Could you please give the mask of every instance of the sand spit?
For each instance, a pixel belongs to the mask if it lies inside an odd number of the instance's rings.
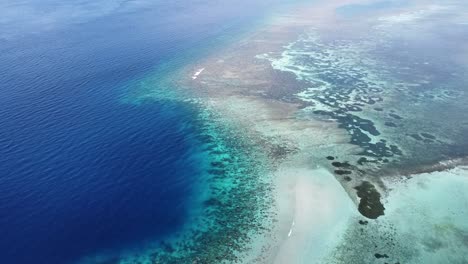
[[[276,173],[278,181],[278,201],[284,201],[279,207],[280,219],[278,231],[281,235],[275,247],[275,253],[267,263],[320,263],[320,260],[336,246],[351,216],[356,214],[355,207],[339,183],[330,172],[322,168],[314,168],[302,167],[286,162]]]

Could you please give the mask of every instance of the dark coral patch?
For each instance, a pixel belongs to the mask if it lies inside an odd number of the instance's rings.
[[[347,170],[335,170],[334,172],[339,175],[347,175],[352,174],[352,172]]]
[[[437,138],[435,136],[428,133],[421,133],[422,136],[428,139],[436,140],[435,139]]]
[[[411,134],[410,136],[415,139],[419,141],[423,140],[423,139],[420,135],[416,134]]]
[[[223,175],[227,172],[225,170],[219,169],[212,169],[208,170],[208,173],[214,175]]]
[[[362,157],[356,162],[360,165],[364,165],[364,163],[371,162],[371,161],[364,157]]]
[[[367,181],[363,181],[361,185],[355,187],[358,197],[361,198],[358,208],[359,212],[364,216],[371,219],[377,219],[379,216],[384,215],[384,211],[385,209],[383,205],[380,200],[381,196],[379,192],[376,190],[374,185]]]
[[[367,225],[368,223],[368,221],[364,220],[359,220],[359,224],[363,225]]]
[[[395,123],[391,122],[385,122],[385,125],[389,127],[397,127],[397,125]]]
[[[404,118],[396,114],[392,113],[391,113],[388,115],[394,118],[400,120]]]
[[[213,137],[209,135],[199,135],[198,138],[204,143],[209,143],[213,142]]]
[[[394,153],[396,155],[403,155],[403,152],[395,145],[391,145],[390,148],[393,154]]]
[[[211,166],[219,168],[222,168],[226,166],[221,162],[215,161],[216,162],[211,162]]]
[[[384,258],[388,258],[390,257],[386,254],[381,254],[377,253],[374,255],[377,259]]]
[[[345,168],[349,168],[351,165],[347,162],[332,162],[332,165],[335,167]]]
[[[329,160],[333,160],[336,159],[332,156],[327,156],[326,158]]]
[[[214,198],[211,198],[209,199],[205,201],[204,200],[204,205],[207,206],[222,206],[222,204],[218,199]]]

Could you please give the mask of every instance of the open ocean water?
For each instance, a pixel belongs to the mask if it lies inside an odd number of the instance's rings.
[[[28,0],[19,2],[0,1],[0,235],[1,263],[34,263],[38,264],[73,263],[86,256],[108,251],[118,251],[143,245],[145,241],[156,240],[177,232],[186,223],[195,195],[194,188],[203,176],[206,161],[200,148],[193,122],[193,109],[180,102],[162,101],[130,103],[127,95],[135,93],[133,85],[150,73],[155,80],[154,69],[172,60],[184,65],[182,54],[189,52],[193,54],[226,35],[233,34],[261,15],[267,1],[204,1],[82,1],[66,2],[53,0],[43,1]],[[162,78],[169,70],[157,72]]]

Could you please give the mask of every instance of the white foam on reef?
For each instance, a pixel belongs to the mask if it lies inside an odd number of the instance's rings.
[[[192,77],[193,80],[197,79],[200,74],[206,69],[204,68],[199,69],[197,72],[196,71]]]

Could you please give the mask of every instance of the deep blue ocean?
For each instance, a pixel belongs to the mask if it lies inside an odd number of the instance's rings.
[[[150,75],[162,77],[170,73],[171,69],[158,70],[158,66],[171,61],[182,66],[187,62],[180,58],[185,52],[193,55],[184,58],[196,58],[244,29],[264,12],[269,1],[221,1],[211,0],[189,1],[113,1],[107,0],[89,1],[25,0],[27,1],[0,1],[0,252],[0,263],[32,263],[39,264],[72,263],[84,256],[94,254],[104,250],[120,250],[175,233],[186,222],[194,187],[203,171],[193,119],[193,110],[181,102],[148,101],[133,104],[127,94],[139,94],[134,84]]]

